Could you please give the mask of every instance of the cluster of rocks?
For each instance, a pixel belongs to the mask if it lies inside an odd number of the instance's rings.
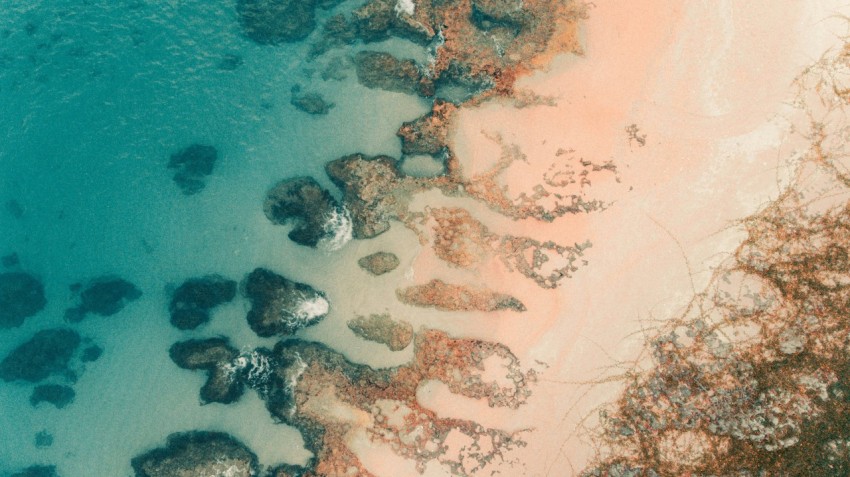
[[[213,308],[233,300],[235,296],[237,286],[236,282],[219,275],[209,275],[201,277],[189,279],[180,285],[172,294],[169,306],[170,320],[172,325],[181,330],[188,330],[196,328],[210,320],[210,312]]]
[[[207,176],[211,175],[218,157],[218,153],[215,147],[202,144],[193,144],[171,155],[167,168],[175,170],[173,180],[180,189],[184,195],[194,195],[205,189]]]
[[[143,294],[134,284],[122,278],[114,276],[102,276],[92,280],[84,287],[80,284],[72,285],[71,290],[76,291],[81,291],[79,297],[81,302],[78,306],[67,309],[65,313],[65,319],[73,323],[81,321],[89,314],[94,314],[100,316],[111,316],[120,312],[130,303],[140,298]]]

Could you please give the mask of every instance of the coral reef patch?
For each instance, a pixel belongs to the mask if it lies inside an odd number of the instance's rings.
[[[218,158],[218,152],[214,146],[200,144],[193,144],[171,155],[167,168],[176,170],[173,179],[184,195],[193,195],[202,191],[206,187],[205,179],[213,172],[214,166]]]
[[[73,401],[76,395],[75,391],[69,386],[54,384],[48,384],[44,385],[39,385],[34,388],[30,397],[30,404],[35,407],[44,402],[51,404],[58,409],[62,409]]]
[[[67,309],[65,313],[65,319],[70,322],[79,322],[88,314],[93,314],[101,316],[111,316],[120,312],[130,303],[140,298],[143,294],[134,284],[122,278],[113,276],[104,276],[93,279],[80,293],[80,305]]]
[[[59,328],[38,331],[31,338],[14,349],[0,363],[0,378],[7,382],[19,380],[23,381],[36,382],[43,380],[52,375],[67,375],[69,362],[81,342],[80,334],[70,329]]]
[[[27,318],[36,314],[44,308],[47,303],[42,282],[30,274],[21,272],[0,273],[0,329],[20,326]]]

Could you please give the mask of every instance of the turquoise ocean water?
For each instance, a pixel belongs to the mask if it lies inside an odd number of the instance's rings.
[[[83,364],[74,359],[76,399],[64,409],[29,405],[32,383],[0,383],[0,477],[33,464],[53,464],[63,477],[131,476],[130,458],[162,443],[170,432],[212,428],[231,433],[254,450],[265,465],[283,462],[303,463],[309,456],[297,430],[273,423],[257,397],[249,392],[235,405],[198,405],[203,373],[180,370],[170,360],[166,351],[175,340],[224,334],[241,348],[272,344],[253,335],[245,324],[246,303],[240,299],[214,310],[212,322],[193,332],[180,332],[168,323],[168,289],[191,277],[216,272],[238,281],[256,266],[266,266],[327,291],[331,301],[345,288],[332,273],[341,257],[351,258],[351,250],[332,253],[298,247],[286,239],[286,228],[271,225],[262,213],[263,194],[280,178],[309,174],[330,187],[322,168],[327,161],[352,152],[398,154],[397,126],[426,112],[429,104],[419,98],[362,88],[349,68],[344,79],[323,81],[319,73],[328,61],[352,54],[341,49],[314,61],[308,58],[309,41],[269,47],[255,44],[241,34],[233,0],[0,0],[0,204],[16,203],[21,214],[0,207],[0,255],[18,253],[21,269],[43,280],[48,306],[18,328],[0,329],[0,357],[42,329],[68,325],[105,350],[100,360]],[[144,296],[110,317],[90,316],[76,325],[64,322],[63,311],[75,303],[69,285],[111,273],[135,283]],[[213,144],[220,155],[202,193],[183,196],[166,166],[171,154],[193,143]],[[290,90],[296,83],[336,104],[327,116],[311,116],[290,106]],[[393,51],[403,56],[423,55],[422,51],[397,40],[368,47]],[[45,430],[54,440],[48,448],[35,446],[36,434]],[[67,380],[54,376],[44,382],[68,384]],[[346,2],[335,10],[351,8],[362,2]],[[322,339],[322,332],[313,330],[310,338]],[[320,18],[335,13],[319,10]]]

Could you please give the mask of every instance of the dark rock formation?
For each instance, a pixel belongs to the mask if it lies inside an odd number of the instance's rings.
[[[397,290],[397,295],[400,301],[410,305],[424,307],[432,307],[444,311],[482,311],[489,312],[501,310],[526,311],[524,304],[514,297],[509,295],[496,292],[488,289],[462,285],[449,284],[437,279],[422,285],[417,285]]]
[[[356,72],[360,83],[369,88],[412,94],[416,94],[426,97],[434,96],[434,83],[420,68],[415,61],[409,59],[401,60],[388,53],[371,51],[360,51],[355,58]]]
[[[389,272],[395,269],[399,266],[399,259],[395,254],[387,252],[377,252],[363,257],[358,260],[358,265],[365,270],[374,275],[381,275]]]
[[[315,29],[315,0],[239,0],[236,7],[240,23],[247,37],[258,44],[271,45],[300,41],[306,38]]]
[[[16,200],[12,199],[5,202],[6,211],[13,217],[17,219],[23,218],[25,211],[24,207]]]
[[[316,477],[317,474],[306,468],[301,466],[287,464],[283,464],[275,467],[269,471],[269,477]]]
[[[390,226],[389,219],[397,215],[398,197],[395,193],[401,176],[396,160],[387,156],[368,157],[361,154],[354,154],[327,163],[325,167],[327,174],[336,185],[343,190],[345,207],[351,213],[353,224],[353,237],[359,239],[372,238],[388,230]]]
[[[40,465],[29,467],[19,472],[12,474],[11,477],[59,477],[55,466],[51,465],[49,466]]]
[[[348,321],[347,326],[358,336],[366,340],[375,342],[386,345],[391,351],[399,351],[405,348],[412,342],[414,334],[412,325],[405,321],[396,321],[391,318],[389,314],[374,314],[369,316],[359,316],[356,318]]]
[[[75,396],[75,391],[69,386],[54,384],[49,384],[45,385],[40,385],[35,387],[30,397],[30,402],[33,407],[43,402],[47,402],[59,409],[63,408],[74,400]]]
[[[302,92],[300,86],[296,85],[291,89],[291,104],[299,110],[314,115],[326,115],[334,106],[334,104],[325,100],[321,94],[309,92]]]
[[[15,253],[11,253],[0,258],[0,264],[5,268],[10,268],[19,265],[19,256]]]
[[[22,272],[10,272],[8,273],[0,273],[0,329],[20,326],[26,318],[34,315],[43,309],[46,304],[43,284],[33,276]]]
[[[99,359],[103,352],[103,350],[100,346],[96,345],[90,345],[84,349],[79,359],[83,362],[93,362]]]
[[[193,431],[182,433],[176,433],[169,436],[165,447],[155,449],[133,458],[131,463],[137,477],[175,477],[216,476],[239,477],[255,477],[259,472],[257,458],[244,444],[227,434],[219,432],[199,431]]]
[[[308,285],[292,281],[263,268],[257,268],[246,277],[244,284],[244,294],[250,300],[252,307],[247,316],[248,322],[252,330],[260,336],[287,335],[292,334],[304,327],[315,325],[325,317],[329,310],[329,304],[324,294]]]
[[[275,185],[267,194],[264,204],[264,211],[267,218],[273,223],[282,225],[291,223],[296,225],[288,235],[291,240],[301,245],[316,247],[321,240],[331,238],[335,233],[326,226],[332,216],[342,213],[337,202],[330,193],[319,185],[312,177],[298,177],[284,180]]]
[[[172,325],[181,330],[193,329],[209,320],[209,310],[234,299],[236,292],[236,282],[218,275],[209,275],[198,278],[194,278],[187,280],[174,291],[169,306],[170,318]]]
[[[18,380],[37,382],[42,380],[53,374],[63,374],[67,372],[68,363],[81,342],[80,336],[74,331],[70,329],[59,328],[39,331],[31,338],[16,348],[0,362],[0,378],[7,382]]]
[[[171,155],[167,168],[176,170],[173,180],[185,195],[192,195],[197,193],[204,189],[205,185],[204,181],[213,171],[214,165],[218,157],[217,149],[213,146],[198,144],[193,144]]]
[[[126,305],[142,296],[142,292],[128,281],[117,277],[106,276],[93,279],[80,295],[81,302],[79,306],[66,310],[65,317],[68,322],[80,322],[86,314],[91,313],[101,316],[111,316],[121,311]]]
[[[244,383],[236,376],[237,370],[233,363],[239,356],[239,352],[229,344],[228,340],[221,338],[211,338],[203,340],[190,340],[176,343],[169,349],[169,354],[173,362],[183,369],[207,371],[208,380],[201,389],[200,396],[203,403],[215,402],[228,404],[236,401],[244,393]]]
[[[234,71],[240,67],[244,62],[242,56],[235,54],[228,54],[223,56],[217,66],[218,69],[224,71]]]
[[[42,430],[35,434],[34,442],[34,446],[41,449],[51,447],[55,438],[46,430]]]

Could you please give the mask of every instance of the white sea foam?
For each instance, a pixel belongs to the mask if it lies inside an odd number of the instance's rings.
[[[353,232],[353,223],[347,208],[341,207],[332,211],[327,217],[323,226],[325,234],[325,238],[321,239],[318,245],[321,249],[332,251],[338,250],[351,240]]]
[[[327,314],[329,310],[329,302],[324,297],[316,295],[314,298],[303,300],[293,312],[293,315],[299,320],[305,323],[308,323],[317,319]]]
[[[398,0],[394,8],[397,15],[399,15],[403,13],[410,16],[414,15],[415,9],[415,5],[413,0]]]

